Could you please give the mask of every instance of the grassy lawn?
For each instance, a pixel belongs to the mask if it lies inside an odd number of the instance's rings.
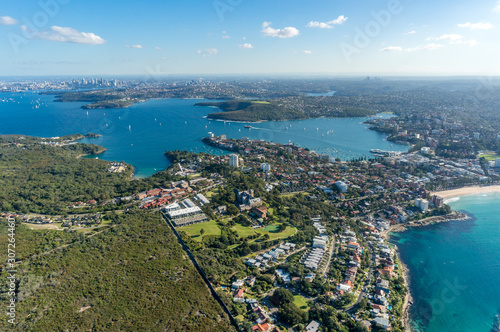
[[[279,225],[277,224],[270,224],[272,225],[268,225],[264,227],[264,231],[267,232],[274,233],[278,232],[279,228]]]
[[[498,158],[500,158],[500,155],[492,154],[482,154],[477,158],[482,158],[483,156],[486,160],[490,161],[494,161]]]
[[[211,190],[205,193],[204,192],[204,196],[207,198],[210,198],[215,195],[215,191],[213,190]]]
[[[279,195],[286,198],[288,197],[292,197],[296,195],[310,195],[310,193],[308,192],[303,192],[299,193],[293,193],[285,194],[281,194]]]
[[[300,295],[295,295],[294,293],[294,304],[299,308],[305,311],[308,311],[309,309],[309,307],[307,301],[304,297]]]
[[[239,224],[237,224],[232,228],[237,231],[239,236],[246,237],[253,235],[257,232],[263,236],[265,234],[269,234],[269,240],[272,240],[282,238],[287,238],[296,233],[297,229],[293,227],[288,226],[283,232],[278,232],[278,228],[279,224],[274,224],[265,226],[264,228],[254,229],[250,227],[243,226]],[[259,239],[255,239],[249,242],[253,242]]]
[[[252,103],[257,104],[270,104],[270,102],[266,101],[252,101]]]
[[[202,229],[206,230],[203,236],[214,235],[219,236],[221,235],[221,231],[217,224],[215,220],[210,221],[196,224],[182,227],[179,228],[180,231],[184,231],[196,241],[201,242],[202,240],[202,236],[200,236],[200,230]]]
[[[188,177],[189,179],[196,178],[201,176],[201,173],[196,173],[194,174],[188,175]]]
[[[249,227],[243,226],[237,223],[231,228],[237,231],[239,236],[242,237],[247,237],[255,234],[255,230],[251,227]]]
[[[62,226],[62,222],[57,222],[59,223],[41,224],[23,223],[25,225],[31,229],[36,230],[60,230],[62,229],[61,224]]]

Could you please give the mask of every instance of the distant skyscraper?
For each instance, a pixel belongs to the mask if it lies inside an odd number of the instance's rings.
[[[229,166],[232,167],[239,167],[239,164],[238,155],[234,154],[231,154],[229,157]]]

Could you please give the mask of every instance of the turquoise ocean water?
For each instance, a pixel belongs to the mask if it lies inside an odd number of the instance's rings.
[[[411,292],[415,300],[410,312],[415,331],[438,332],[487,332],[491,330],[495,314],[500,311],[500,193],[490,193],[451,199],[448,204],[455,210],[466,211],[473,219],[466,221],[455,221],[411,229],[402,233],[392,234],[392,240],[399,248],[403,262],[407,265],[410,271]]]
[[[219,110],[208,107],[195,107],[194,104],[203,100],[160,99],[140,103],[125,109],[111,109],[87,110],[80,109],[83,103],[53,103],[53,96],[45,96],[34,93],[1,93],[0,98],[0,134],[22,134],[34,136],[49,137],[78,133],[85,134],[89,132],[101,134],[100,138],[82,140],[104,146],[108,150],[97,157],[107,160],[125,161],[135,166],[137,177],[148,176],[167,167],[169,163],[163,154],[167,150],[185,150],[197,152],[225,153],[202,144],[201,139],[211,132],[215,135],[226,134],[228,138],[237,138],[246,137],[282,143],[292,142],[301,146],[345,160],[365,155],[370,156],[369,150],[374,148],[383,150],[406,151],[409,147],[393,144],[384,140],[385,135],[367,129],[366,125],[359,124],[367,118],[327,119],[323,118],[300,121],[274,121],[252,124],[253,129],[246,129],[243,123],[216,121],[203,118],[208,114]]]

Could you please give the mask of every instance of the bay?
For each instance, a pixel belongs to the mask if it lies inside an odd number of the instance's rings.
[[[239,138],[246,137],[282,143],[291,143],[344,160],[370,155],[370,149],[376,149],[396,151],[406,151],[409,147],[393,144],[385,140],[387,135],[370,130],[362,122],[369,118],[324,118],[290,121],[271,121],[251,124],[252,129],[244,128],[245,123],[217,121],[207,119],[206,115],[219,110],[211,107],[198,107],[193,104],[206,100],[180,99],[165,99],[149,100],[124,109],[101,109],[85,110],[80,108],[84,103],[75,102],[67,103],[53,102],[54,97],[49,95],[40,95],[34,92],[0,94],[0,134],[20,134],[44,137],[51,137],[77,133],[85,134],[89,132],[103,135],[99,138],[85,139],[81,142],[94,143],[103,146],[108,150],[96,157],[107,160],[124,161],[135,166],[135,177],[146,177],[169,166],[169,162],[163,154],[168,150],[182,150],[222,154],[227,153],[207,146],[201,142],[202,138],[208,136],[210,132],[217,136],[223,134],[230,138]],[[379,117],[390,117],[390,114],[380,114]]]
[[[402,233],[392,234],[391,239],[398,246],[402,260],[410,270],[411,293],[415,299],[409,314],[415,331],[438,332],[456,331],[479,332],[487,332],[491,330],[495,314],[500,311],[500,193],[491,193],[452,199],[448,202],[453,209],[463,211],[472,216],[472,220],[462,221],[455,221],[411,229]]]

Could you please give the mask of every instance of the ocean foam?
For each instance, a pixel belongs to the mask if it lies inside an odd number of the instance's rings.
[[[454,198],[447,199],[443,202],[446,204],[447,204],[461,200],[460,199],[460,197],[452,197]]]

